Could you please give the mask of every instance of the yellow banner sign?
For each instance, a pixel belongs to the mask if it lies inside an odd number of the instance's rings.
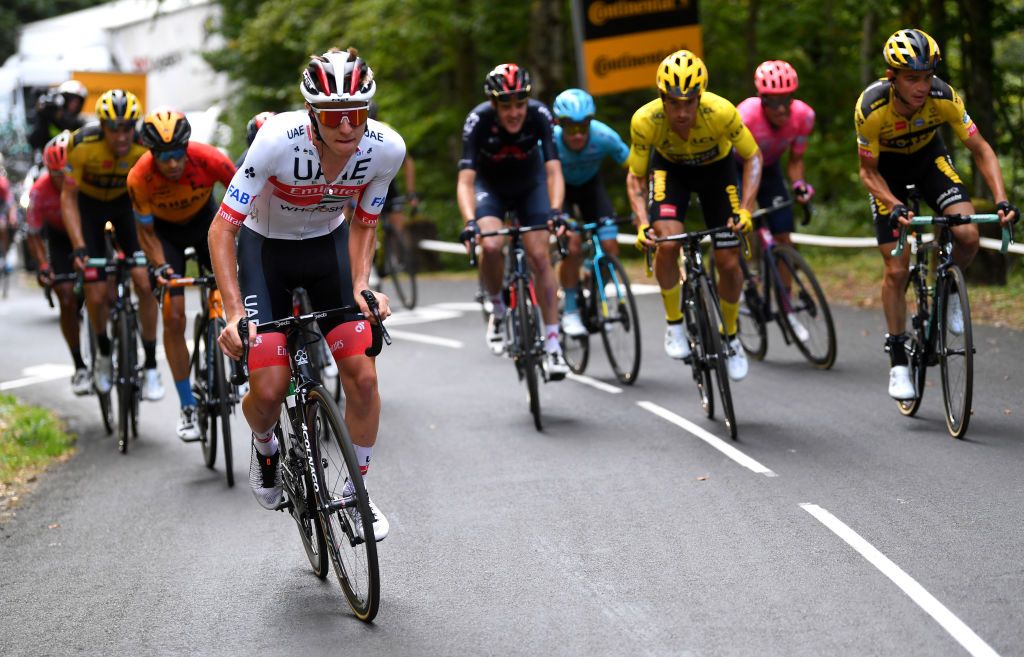
[[[600,95],[642,88],[654,88],[656,68],[665,57],[680,49],[687,49],[702,57],[702,36],[699,24],[587,40],[582,43],[582,58],[589,93]]]
[[[88,90],[89,94],[83,106],[83,114],[94,114],[96,100],[105,92],[111,89],[123,89],[136,95],[142,104],[143,114],[150,109],[146,105],[147,78],[145,73],[98,72],[92,71],[74,71],[71,78],[82,82]]]

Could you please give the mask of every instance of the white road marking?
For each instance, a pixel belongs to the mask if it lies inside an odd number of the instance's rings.
[[[998,653],[915,580],[852,529],[829,512],[818,505],[803,502],[800,506],[842,539],[893,582],[929,615],[974,657],[999,657]]]
[[[682,428],[721,452],[726,456],[742,466],[758,474],[762,474],[768,477],[774,477],[778,475],[754,459],[748,456],[727,442],[715,436],[692,422],[660,406],[649,401],[641,401],[636,403],[642,408]]]
[[[451,319],[461,317],[461,312],[434,307],[425,307],[407,311],[395,311],[386,321],[387,327],[396,326],[410,324],[414,324]]]
[[[463,342],[452,339],[434,336],[389,329],[390,335],[400,341],[406,340],[412,342],[416,342],[455,349],[459,349],[464,346]]]
[[[10,390],[62,378],[69,377],[74,373],[74,369],[72,365],[47,363],[28,367],[23,370],[25,377],[0,383],[0,391]]]
[[[435,304],[431,307],[445,310],[449,310],[459,312],[481,312],[482,305],[478,302],[467,302],[446,302]]]
[[[580,375],[570,372],[566,378],[575,382],[590,386],[607,393],[614,394],[618,394],[623,392],[622,388],[617,387],[585,375]]]

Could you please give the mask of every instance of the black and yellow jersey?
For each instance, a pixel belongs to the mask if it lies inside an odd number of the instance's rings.
[[[931,89],[923,106],[911,116],[907,117],[897,113],[894,104],[894,89],[888,79],[879,79],[864,90],[857,101],[855,109],[855,121],[859,153],[862,157],[877,159],[881,151],[908,154],[918,151],[934,139],[938,128],[947,122],[959,138],[965,140],[977,133],[977,128],[967,112],[961,99],[951,86],[937,77],[933,77]]]
[[[74,180],[81,193],[100,201],[110,201],[127,193],[127,175],[138,159],[148,150],[139,143],[134,142],[127,155],[119,158],[114,155],[105,141],[102,128],[99,122],[91,122],[73,133],[70,148],[67,157],[67,172]]]
[[[672,130],[666,117],[661,99],[654,100],[639,108],[631,119],[631,141],[628,165],[631,172],[640,178],[646,175],[652,148],[668,161],[679,164],[692,165],[706,165],[729,156],[734,146],[743,159],[751,158],[758,149],[757,144],[748,128],[744,124],[735,106],[727,100],[711,92],[702,92],[696,119],[685,140]]]

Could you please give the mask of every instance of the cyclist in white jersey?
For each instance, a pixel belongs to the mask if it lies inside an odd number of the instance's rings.
[[[251,321],[267,321],[291,315],[291,290],[300,286],[307,290],[314,309],[327,309],[357,302],[365,316],[371,316],[360,292],[366,290],[375,244],[375,228],[389,185],[405,158],[405,144],[398,132],[368,117],[369,102],[376,89],[372,71],[354,50],[333,50],[311,59],[300,86],[307,109],[278,114],[266,120],[228,188],[208,237],[212,261],[229,320],[219,339],[222,349],[233,358],[240,358],[242,350],[236,323],[244,317]],[[273,509],[281,502],[279,451],[274,431],[290,378],[285,336],[280,333],[265,333],[249,343],[250,388],[241,405],[253,433],[250,483],[260,505]],[[371,336],[365,321],[339,323],[335,319],[320,326],[339,368],[347,401],[345,416],[364,476],[377,435],[380,408],[375,361],[364,354]],[[388,522],[371,501],[377,541],[388,535]],[[375,291],[382,318],[390,314],[388,297]],[[343,212],[349,199],[356,199],[356,209],[348,222]]]

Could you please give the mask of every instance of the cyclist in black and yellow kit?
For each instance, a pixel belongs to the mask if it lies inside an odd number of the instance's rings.
[[[941,56],[936,42],[922,30],[904,29],[893,34],[882,49],[888,68],[885,76],[865,89],[857,101],[855,112],[861,178],[870,193],[879,249],[886,264],[881,296],[887,323],[886,347],[891,360],[889,395],[901,401],[916,396],[909,372],[905,343],[906,309],[904,293],[909,274],[909,251],[897,258],[889,254],[898,237],[900,225],[908,225],[913,213],[907,209],[907,184],[914,184],[926,203],[941,214],[973,214],[974,210],[967,190],[954,168],[937,128],[948,123],[970,152],[997,202],[997,212],[1004,223],[1015,221],[1020,212],[1008,202],[997,156],[974,123],[954,89],[933,74]],[[979,247],[978,226],[969,224],[951,228],[956,243],[953,256],[961,270],[971,263]],[[956,295],[950,296],[950,329],[955,333],[963,330],[963,318]]]
[[[727,225],[735,232],[750,232],[763,161],[759,147],[732,103],[707,91],[708,73],[705,64],[691,52],[682,49],[662,60],[655,78],[661,97],[639,108],[632,118],[627,180],[630,204],[639,224],[638,247],[652,246],[647,234],[648,228],[658,237],[681,233],[691,193],[697,192],[708,228]],[[742,282],[737,237],[718,235],[714,241],[716,266],[719,274],[718,292],[730,350],[727,366],[729,378],[737,381],[747,376],[747,359],[736,335]],[[664,347],[670,358],[688,358],[691,349],[683,328],[678,242],[659,243],[655,259],[655,273],[660,287],[668,323]],[[734,148],[743,161],[742,181],[743,199],[738,197],[736,164],[732,154]],[[646,191],[649,168],[650,190]]]
[[[119,246],[128,256],[140,251],[126,182],[129,171],[147,149],[136,140],[136,123],[141,115],[141,105],[135,94],[114,88],[102,94],[97,101],[95,111],[99,121],[87,124],[73,133],[71,149],[67,157],[67,175],[61,194],[61,207],[67,232],[71,241],[76,268],[84,271],[86,300],[90,322],[97,338],[98,356],[93,374],[95,387],[101,392],[109,391],[112,383],[110,337],[107,332],[109,304],[104,271],[84,266],[87,257],[105,257],[104,225],[108,220],[113,224]],[[155,361],[157,309],[145,267],[135,267],[131,273],[136,289],[145,355],[142,397],[148,400],[162,399],[164,392]]]

